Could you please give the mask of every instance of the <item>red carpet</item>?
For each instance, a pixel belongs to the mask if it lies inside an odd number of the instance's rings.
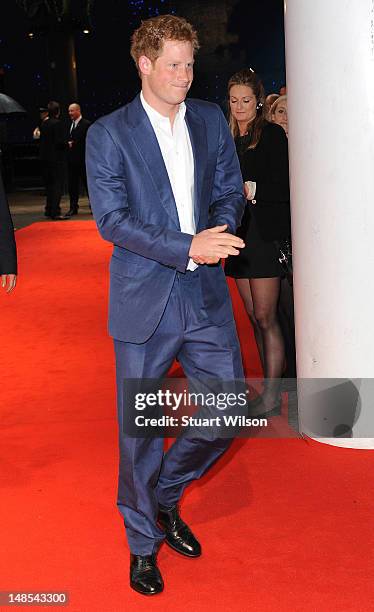
[[[112,248],[98,237],[93,222],[39,223],[17,233],[20,256],[20,278],[16,291],[11,296],[0,295],[2,329],[0,357],[1,377],[1,534],[0,591],[69,591],[70,597],[69,611],[105,612],[153,610],[162,611],[248,610],[259,611],[354,612],[374,610],[373,503],[374,477],[372,452],[339,449],[297,439],[269,439],[239,440],[202,482],[192,486],[184,497],[183,514],[203,543],[204,555],[198,560],[185,559],[163,546],[158,558],[166,584],[165,593],[152,599],[143,598],[128,589],[128,553],[121,520],[115,506],[117,459],[113,355],[111,342],[106,333],[107,262]],[[249,328],[240,304],[234,300],[247,374],[259,375],[259,366]]]

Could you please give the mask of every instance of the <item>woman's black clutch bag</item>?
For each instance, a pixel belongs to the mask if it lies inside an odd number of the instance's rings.
[[[273,241],[277,249],[278,257],[279,262],[291,286],[292,285],[293,275],[292,252],[292,245],[290,239],[286,239],[282,240]]]

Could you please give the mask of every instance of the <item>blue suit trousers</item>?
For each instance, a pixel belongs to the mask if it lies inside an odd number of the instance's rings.
[[[178,502],[186,486],[194,480],[200,478],[230,445],[232,439],[201,432],[191,437],[183,435],[177,438],[168,451],[164,454],[164,440],[160,438],[130,438],[123,432],[124,388],[127,379],[158,379],[166,375],[176,356],[182,366],[186,377],[190,379],[206,379],[240,380],[244,378],[239,344],[233,319],[220,326],[210,323],[202,298],[199,268],[193,272],[177,273],[171,294],[160,322],[152,336],[143,345],[115,340],[120,457],[118,497],[118,507],[124,519],[127,536],[131,552],[138,555],[148,555],[156,551],[165,534],[157,525],[158,504],[170,507]]]

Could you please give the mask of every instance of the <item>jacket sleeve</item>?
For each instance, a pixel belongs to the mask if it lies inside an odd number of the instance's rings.
[[[227,224],[229,232],[235,234],[237,228],[240,224],[245,208],[245,200],[243,192],[243,181],[239,163],[234,142],[225,118],[221,110],[217,108],[219,120],[219,137],[217,158],[212,193],[212,202],[210,208],[211,213],[208,225],[210,227]]]
[[[14,230],[12,221],[4,190],[1,175],[0,177],[0,274],[17,274],[17,261],[16,244],[14,234]]]
[[[189,256],[189,251],[193,236],[176,230],[172,230],[149,223],[145,223],[134,215],[130,209],[126,184],[126,174],[122,156],[108,130],[100,122],[96,122],[88,130],[86,145],[86,162],[90,201],[95,219],[102,237],[112,243],[182,272],[186,272]]]
[[[266,202],[289,202],[290,197],[289,180],[288,139],[282,127],[273,125],[263,131],[262,154],[261,162],[265,166],[261,168],[261,178],[256,183],[256,190],[255,197],[256,201],[266,204]],[[266,176],[266,180],[262,177]]]

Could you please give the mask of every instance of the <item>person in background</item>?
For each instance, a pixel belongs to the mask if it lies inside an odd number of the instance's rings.
[[[287,88],[285,84],[281,86],[279,90],[279,94],[280,96],[287,95]]]
[[[235,278],[238,289],[253,327],[265,377],[264,391],[261,396],[261,413],[278,413],[280,406],[280,381],[285,365],[284,343],[277,312],[281,278],[283,273],[278,257],[278,250],[274,242],[288,237],[290,233],[288,158],[288,146],[286,134],[280,127],[266,120],[264,111],[265,95],[262,83],[257,75],[249,69],[244,69],[231,77],[228,84],[229,112],[229,124],[234,137],[241,166],[247,205],[238,236],[244,239],[245,245],[237,257],[228,257],[225,268],[226,275]]]
[[[282,95],[277,98],[272,104],[270,110],[270,117],[271,121],[281,126],[284,130],[288,138],[288,125],[287,102],[287,95]]]
[[[17,279],[17,255],[13,224],[5,194],[2,178],[0,173],[0,267],[1,287],[5,289],[8,294],[15,288]]]
[[[35,140],[39,140],[40,138],[40,127],[43,122],[47,119],[48,119],[48,109],[43,107],[39,108],[40,121],[38,126],[34,129],[33,134],[33,139]]]
[[[283,335],[285,341],[286,369],[284,373],[284,378],[291,379],[296,377],[296,357],[295,334],[294,311],[293,286],[285,277],[281,282],[280,297],[278,307],[278,313]],[[282,127],[288,138],[288,125],[287,102],[287,95],[282,95],[272,105],[270,110],[271,120]]]
[[[42,164],[46,191],[46,197],[45,216],[49,217],[53,220],[62,220],[60,205],[62,194],[64,174],[65,149],[66,145],[64,137],[63,126],[60,118],[60,105],[55,101],[48,102],[48,119],[43,122],[40,127],[40,156]]]
[[[265,106],[264,110],[265,116],[268,121],[271,121],[271,117],[270,110],[272,105],[279,96],[279,94],[273,93],[272,93],[268,95],[267,96],[265,100]]]
[[[70,217],[78,214],[79,205],[80,185],[83,184],[88,195],[87,178],[85,160],[85,153],[86,137],[90,122],[82,117],[80,104],[75,103],[71,103],[68,109],[69,115],[71,120],[71,124],[69,129],[67,158],[68,166],[68,184],[70,203],[70,208],[65,217]]]

